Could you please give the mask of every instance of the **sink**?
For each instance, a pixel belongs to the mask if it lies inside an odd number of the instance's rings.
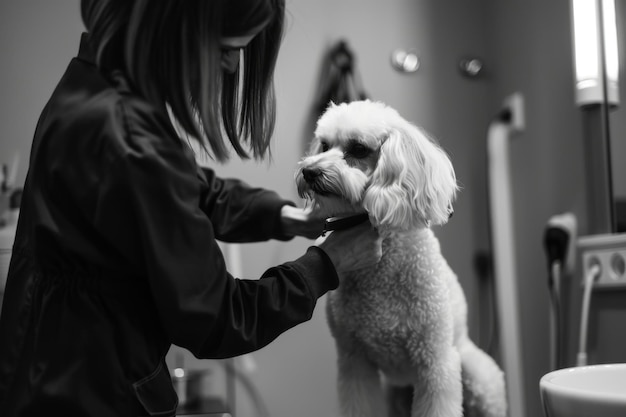
[[[543,376],[540,381],[540,391],[545,417],[626,417],[626,363],[621,364],[613,364],[595,365],[561,369],[549,373]]]

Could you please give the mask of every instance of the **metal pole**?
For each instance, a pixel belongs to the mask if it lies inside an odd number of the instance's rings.
[[[596,234],[613,233],[616,229],[614,209],[612,177],[610,151],[610,140],[608,118],[608,109],[606,103],[600,103],[586,106],[582,108],[583,129],[585,150],[587,202],[588,210],[588,234]]]

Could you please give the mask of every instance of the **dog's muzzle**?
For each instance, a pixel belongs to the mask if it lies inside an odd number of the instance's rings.
[[[309,167],[307,168],[303,168],[302,171],[302,175],[304,179],[309,185],[314,184],[315,180],[322,175],[322,170],[319,168],[313,167]]]
[[[298,184],[298,191],[301,197],[305,197],[307,196],[312,198],[314,193],[321,196],[335,195],[336,193],[331,188],[327,180],[323,169],[318,167],[307,167],[302,169],[300,174],[301,180]]]

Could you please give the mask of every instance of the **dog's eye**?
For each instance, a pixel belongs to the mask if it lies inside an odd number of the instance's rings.
[[[371,149],[361,144],[356,143],[350,146],[347,152],[348,155],[354,158],[361,159],[366,157],[370,155],[371,151]]]
[[[328,143],[324,142],[321,142],[321,148],[322,152],[325,152],[329,150],[329,146]]]

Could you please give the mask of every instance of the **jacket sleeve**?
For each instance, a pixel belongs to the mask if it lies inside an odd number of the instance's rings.
[[[206,168],[198,168],[201,183],[200,196],[200,206],[210,219],[217,239],[228,242],[245,242],[262,241],[270,239],[288,240],[294,237],[283,233],[280,218],[281,208],[285,205],[295,205],[291,201],[280,198],[274,191],[251,187],[238,179],[223,179],[218,177],[213,170]]]
[[[172,342],[188,349],[200,358],[220,358],[238,355],[258,349],[268,344],[280,334],[295,325],[310,319],[318,298],[326,292],[337,287],[338,279],[332,263],[325,253],[316,247],[311,247],[298,259],[269,269],[257,280],[237,280],[227,272],[223,256],[216,241],[216,234],[211,218],[200,208],[202,199],[213,199],[198,179],[196,168],[176,141],[163,141],[162,131],[144,123],[141,129],[131,129],[126,140],[124,154],[113,162],[100,189],[100,215],[97,226],[131,261],[138,274],[146,276],[161,321]],[[224,213],[209,210],[210,216],[223,222],[230,218],[226,208],[233,204],[216,204]],[[236,199],[233,191],[237,186],[229,185],[231,192],[216,191],[216,195],[228,195],[228,199]],[[245,213],[256,206],[254,200],[247,209],[236,209]],[[246,226],[246,220],[238,222],[238,228]],[[214,188],[220,182],[212,181]]]

